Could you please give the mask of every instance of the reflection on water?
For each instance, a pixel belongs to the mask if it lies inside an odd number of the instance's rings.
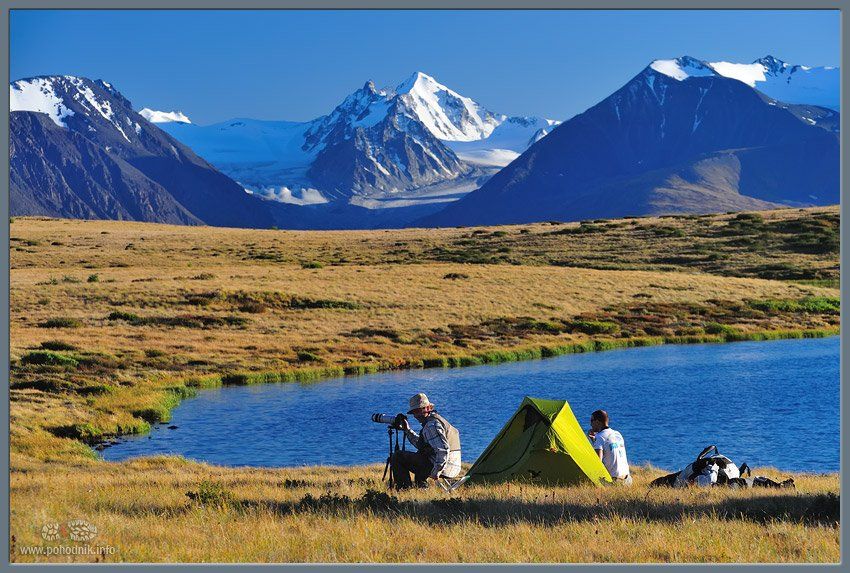
[[[176,429],[159,426],[148,436],[129,438],[101,452],[108,461],[153,454],[175,454],[220,465],[289,466],[322,464],[341,465],[383,462],[388,448],[385,427],[370,421],[371,413],[404,411],[410,395],[423,390],[461,433],[464,461],[473,461],[500,429],[525,395],[568,400],[581,425],[587,426],[591,411],[604,407],[612,417],[611,425],[624,435],[630,461],[676,470],[686,464],[705,446],[714,444],[734,461],[798,471],[831,472],[839,470],[839,337],[824,339],[649,347],[565,356],[551,359],[480,367],[407,371],[333,380],[310,384],[272,384],[204,390],[175,409],[171,423]]]

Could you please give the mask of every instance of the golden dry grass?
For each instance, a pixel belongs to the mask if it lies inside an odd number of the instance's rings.
[[[797,490],[646,489],[647,482],[663,472],[650,468],[639,468],[633,488],[547,487],[513,484],[462,488],[450,496],[432,485],[429,489],[395,494],[396,500],[377,497],[364,501],[367,490],[380,490],[381,467],[283,469],[230,469],[162,457],[118,464],[95,463],[74,467],[31,465],[26,472],[13,473],[11,531],[16,535],[14,561],[37,560],[21,548],[54,546],[40,537],[43,524],[81,518],[96,526],[99,535],[89,544],[116,548],[106,561],[157,562],[700,562],[837,562],[839,553],[838,476],[796,476]],[[205,487],[215,492],[202,504],[187,497]],[[53,556],[39,561],[92,561],[95,557]],[[768,469],[758,472],[781,478],[788,475]]]
[[[11,397],[12,532],[18,547],[38,542],[43,521],[88,518],[119,551],[112,559],[164,561],[700,561],[835,561],[838,554],[838,528],[816,522],[780,518],[767,524],[710,513],[728,500],[776,496],[775,492],[661,493],[654,509],[641,506],[646,490],[556,490],[555,505],[544,503],[546,491],[471,488],[460,496],[493,512],[507,511],[507,522],[430,513],[430,503],[444,495],[436,490],[401,495],[407,511],[397,519],[349,508],[348,513],[282,511],[308,494],[319,496],[334,481],[334,492],[359,499],[377,476],[377,469],[233,470],[169,459],[107,464],[93,459],[92,449],[80,441],[114,433],[144,431],[196,386],[221,382],[221,375],[300,372],[311,376],[356,367],[375,369],[414,367],[436,357],[473,358],[509,350],[514,357],[539,356],[542,349],[650,341],[712,338],[711,324],[741,337],[762,333],[781,336],[788,331],[835,332],[839,318],[834,312],[754,311],[748,301],[836,298],[837,254],[798,241],[794,225],[833,232],[838,208],[767,212],[760,224],[733,215],[625,220],[598,224],[588,233],[578,225],[533,225],[480,229],[319,232],[268,231],[20,218],[11,223]],[[185,495],[204,481],[223,484],[231,495],[225,507],[196,507]],[[802,477],[799,483],[806,494],[837,492],[837,477]],[[599,334],[569,327],[573,320],[605,324],[618,320],[618,331]],[[777,507],[799,508],[809,497],[776,498]],[[303,479],[305,473],[315,481],[301,488],[282,487],[287,479]],[[552,518],[556,504],[572,503],[565,519]],[[634,513],[642,507],[651,513],[673,508],[663,520]],[[45,327],[57,318],[78,321],[73,327]],[[64,364],[34,363],[39,352],[42,358],[66,360]],[[594,532],[600,526],[614,533],[601,542]],[[385,543],[401,527],[404,543]],[[597,513],[599,495],[611,512]],[[421,501],[423,512],[410,510]],[[640,473],[646,482],[654,471]]]

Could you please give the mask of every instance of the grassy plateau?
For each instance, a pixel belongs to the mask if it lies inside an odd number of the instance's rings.
[[[311,381],[395,369],[465,366],[643,345],[829,336],[839,329],[838,207],[750,213],[430,230],[309,232],[182,227],[120,222],[17,218],[11,222],[11,555],[12,561],[386,561],[390,562],[607,561],[709,561],[834,562],[839,560],[838,475],[796,475],[798,490],[647,490],[644,486],[662,470],[638,467],[635,488],[545,488],[517,485],[462,488],[450,496],[437,488],[387,496],[377,468],[231,469],[167,457],[109,464],[97,458],[96,448],[117,435],[148,432],[153,424],[166,422],[179,401],[210,385]],[[31,549],[57,545],[43,536],[44,525],[82,519],[98,527],[94,545],[114,547],[109,554],[48,555]]]

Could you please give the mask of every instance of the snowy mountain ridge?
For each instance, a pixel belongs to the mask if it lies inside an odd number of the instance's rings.
[[[786,103],[816,105],[838,110],[840,103],[840,68],[827,66],[815,67],[789,64],[773,56],[769,55],[748,64],[722,61],[716,62],[707,62],[688,56],[666,60],[662,59],[653,61],[650,65],[651,69],[680,81],[688,78],[715,75],[736,79],[758,90],[772,98]]]
[[[130,102],[107,82],[72,76],[40,76],[10,82],[10,209],[14,214],[96,219],[139,220],[184,224],[205,224],[267,228],[275,222],[264,202],[246,195],[239,185],[135,111]]]
[[[70,123],[84,126],[89,132],[93,132],[105,122],[128,143],[135,143],[139,139],[142,129],[137,117],[132,111],[128,114],[121,108],[128,101],[108,83],[101,80],[92,80],[69,75],[63,76],[42,76],[18,80],[10,83],[10,112],[21,111],[46,114],[55,125],[68,130]]]
[[[448,195],[468,192],[476,179],[506,165],[533,143],[545,136],[560,121],[542,118],[511,116],[491,112],[473,100],[457,93],[423,72],[416,72],[394,87],[377,89],[371,80],[344,98],[330,113],[308,122],[269,121],[238,119],[207,126],[175,122],[162,114],[158,125],[239,182],[246,190],[277,201],[304,205],[344,199],[369,198],[368,205],[379,206],[402,193],[406,202],[416,202],[417,189],[430,196],[422,202],[433,202],[434,185]],[[356,154],[366,175],[343,175],[337,171],[354,160],[350,143],[359,149]]]
[[[144,108],[138,112],[139,114],[152,123],[165,123],[169,122],[192,123],[188,117],[180,111],[163,111],[153,110],[149,108]]]

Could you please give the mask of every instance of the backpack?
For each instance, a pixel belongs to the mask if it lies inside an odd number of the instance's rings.
[[[715,446],[708,446],[698,455],[696,460],[679,472],[675,472],[655,479],[650,483],[650,487],[676,487],[724,485],[733,488],[741,488],[746,489],[763,487],[768,488],[796,488],[793,477],[779,482],[763,476],[751,477],[751,468],[745,463],[738,467],[727,457],[720,454]]]
[[[732,460],[725,456],[720,454],[716,446],[712,445],[704,448],[693,462],[689,464],[682,470],[656,479],[649,486],[687,487],[693,485],[699,486],[728,485],[734,480],[740,479],[741,471],[745,468],[750,469],[743,463],[741,468],[737,467]]]

